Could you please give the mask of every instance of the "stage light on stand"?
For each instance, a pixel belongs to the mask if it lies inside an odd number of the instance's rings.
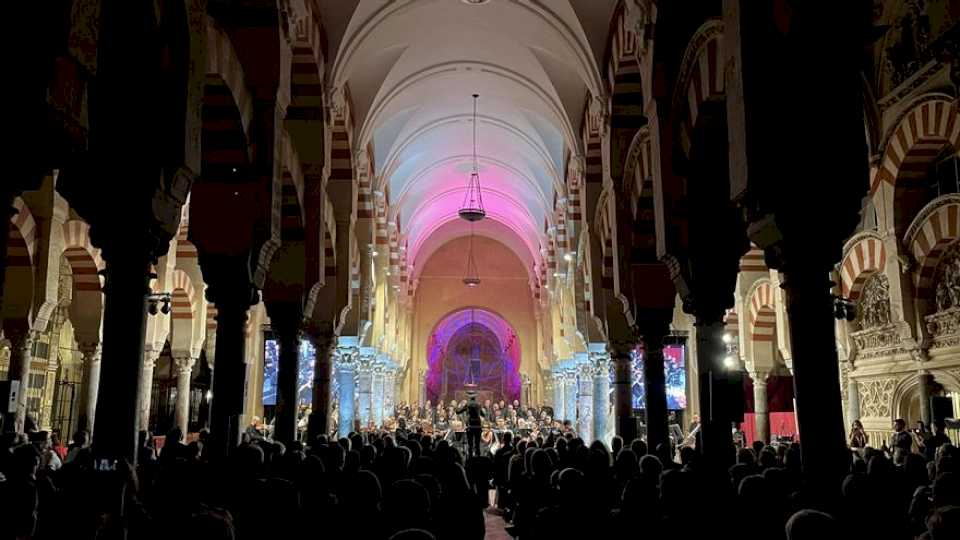
[[[733,335],[730,333],[724,333],[722,337],[723,342],[728,345],[733,343],[734,339]]]
[[[731,355],[724,356],[723,363],[724,367],[729,370],[734,370],[737,366],[737,362],[735,358]]]

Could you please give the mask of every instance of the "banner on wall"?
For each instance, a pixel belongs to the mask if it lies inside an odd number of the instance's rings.
[[[668,410],[684,410],[687,406],[687,387],[685,357],[685,346],[681,344],[665,345],[663,351],[667,406]],[[633,355],[633,368],[632,405],[635,410],[645,409],[645,391],[643,371],[644,365],[643,355],[635,351]],[[611,384],[614,380],[614,376],[611,370]]]

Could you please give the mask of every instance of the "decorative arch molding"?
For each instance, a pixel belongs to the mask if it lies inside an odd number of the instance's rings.
[[[925,174],[925,168],[946,144],[950,144],[956,149],[960,149],[960,113],[954,100],[948,96],[940,94],[932,94],[918,97],[906,110],[898,120],[896,127],[884,141],[880,166],[871,183],[871,196],[884,181],[892,185],[900,178],[915,178]]]
[[[652,180],[651,159],[651,146],[649,125],[645,125],[638,130],[631,142],[626,157],[623,178],[624,184],[623,189],[624,193],[632,193],[636,196],[641,196],[644,192],[644,186]],[[625,185],[628,180],[634,183],[630,186]]]
[[[840,266],[841,288],[841,295],[855,301],[859,296],[865,282],[874,272],[881,272],[885,269],[886,253],[883,241],[878,233],[870,231],[857,234],[846,243],[843,251],[844,255]]]
[[[219,76],[228,88],[239,111],[244,133],[249,140],[249,130],[253,115],[253,97],[246,85],[246,80],[242,65],[229,37],[211,17],[207,16],[207,73]]]
[[[98,273],[105,268],[105,263],[101,256],[101,251],[92,245],[89,234],[89,226],[86,222],[79,220],[71,220],[63,224],[64,246],[63,256],[68,260],[73,276],[73,286],[75,291],[92,291],[101,292],[103,284],[103,278]]]
[[[177,268],[172,275],[172,287],[171,318],[175,320],[180,319],[192,319],[197,307],[195,303],[197,297],[194,286],[190,277],[184,270]]]
[[[918,298],[926,298],[931,291],[935,270],[946,248],[960,237],[960,194],[947,194],[932,201],[920,211],[908,228],[903,243],[909,253],[918,264],[913,273]]]
[[[775,293],[772,282],[769,278],[763,278],[755,282],[751,287],[748,295],[750,310],[749,328],[751,342],[773,342],[777,339],[775,333],[776,325],[776,316]]]
[[[723,96],[725,91],[724,73],[721,60],[723,32],[723,21],[716,19],[712,19],[703,24],[692,37],[684,54],[680,69],[680,74],[672,102],[672,108],[679,121],[679,130],[680,140],[685,154],[689,154],[692,134],[702,105],[709,100]]]
[[[38,248],[37,226],[31,211],[25,201],[20,197],[16,197],[13,204],[16,214],[9,219],[14,228],[10,229],[9,238],[11,249],[8,253],[8,265],[13,266],[31,266]]]

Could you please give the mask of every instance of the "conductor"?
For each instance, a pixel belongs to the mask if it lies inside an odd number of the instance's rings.
[[[479,456],[480,452],[480,443],[482,427],[482,419],[484,413],[481,407],[477,402],[475,395],[471,395],[467,404],[455,412],[458,414],[467,413],[466,431],[468,443],[468,453],[472,456]]]

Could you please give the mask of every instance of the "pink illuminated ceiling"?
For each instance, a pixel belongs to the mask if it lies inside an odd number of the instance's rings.
[[[468,225],[456,218],[472,162],[472,93],[479,93],[479,162],[488,223],[477,231],[498,239],[513,249],[529,269],[539,262],[545,223],[551,224],[554,198],[564,197],[564,181],[567,158],[583,154],[578,134],[586,96],[603,88],[599,66],[615,0],[560,0],[521,2],[494,0],[479,6],[453,0],[402,2],[329,0],[320,3],[334,54],[329,70],[333,88],[349,86],[356,128],[355,146],[372,145],[376,170],[375,189],[389,195],[391,219],[399,217],[401,234],[409,249],[407,257],[416,269],[439,244],[469,233]]]

